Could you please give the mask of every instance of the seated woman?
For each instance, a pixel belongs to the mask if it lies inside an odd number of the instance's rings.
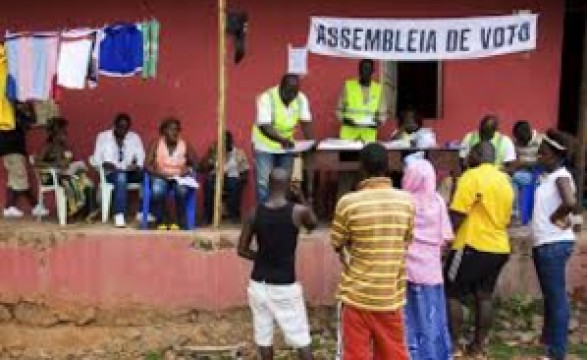
[[[185,177],[195,176],[196,158],[194,150],[179,136],[181,130],[180,121],[174,118],[167,118],[160,124],[160,138],[150,146],[147,157],[145,167],[151,176],[152,203],[157,220],[157,229],[162,230],[179,230],[178,222],[185,230],[186,226],[185,209],[186,200],[190,190],[188,186],[179,184],[178,180]],[[174,223],[169,220],[167,205],[167,196],[170,190],[175,190],[176,214]]]
[[[37,167],[54,168],[59,170],[59,181],[65,192],[68,217],[85,216],[86,220],[90,220],[98,214],[98,208],[96,204],[95,187],[88,175],[86,165],[81,161],[73,161],[73,154],[67,143],[67,130],[68,122],[65,118],[59,117],[49,119],[46,129],[47,133],[46,142],[38,157]],[[51,184],[53,180],[50,176],[44,175],[40,180],[45,184]]]

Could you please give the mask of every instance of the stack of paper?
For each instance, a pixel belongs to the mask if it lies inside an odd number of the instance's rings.
[[[318,150],[361,150],[364,145],[361,141],[357,141],[338,139],[326,139],[322,141],[318,146]]]

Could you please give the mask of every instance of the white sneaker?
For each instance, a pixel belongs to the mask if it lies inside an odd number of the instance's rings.
[[[120,213],[119,214],[115,214],[114,221],[115,219],[115,226],[119,228],[125,227],[126,226],[124,214]]]
[[[19,218],[23,217],[24,213],[20,210],[17,208],[13,206],[10,207],[3,210],[3,216],[6,218]]]
[[[136,215],[136,221],[142,222],[142,212],[138,211]],[[155,218],[152,214],[148,214],[148,220],[146,220],[150,223],[155,222]]]
[[[39,204],[37,204],[32,210],[31,212],[32,216],[37,217],[44,217],[48,215],[49,215],[49,210]]]

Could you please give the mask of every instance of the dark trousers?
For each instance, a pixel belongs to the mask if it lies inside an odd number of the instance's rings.
[[[234,222],[240,218],[240,213],[242,189],[242,181],[238,178],[225,176],[224,181],[224,187],[223,192],[226,196],[226,203],[229,216]],[[216,175],[209,175],[205,182],[205,194],[204,203],[206,220],[209,224],[213,221],[214,208],[214,201],[216,181]]]
[[[114,214],[125,214],[128,206],[127,193],[127,185],[130,183],[141,183],[143,178],[143,171],[132,171],[116,170],[108,173],[106,176],[107,181],[114,186],[113,195],[113,206]]]
[[[175,194],[176,216],[176,222],[182,226],[182,228],[186,228],[186,221],[185,210],[187,198],[189,194],[190,189],[183,185],[179,185],[175,180],[156,176],[151,176],[151,198],[152,204],[158,224],[170,224],[169,215],[167,207],[167,199],[169,192],[173,190]]]

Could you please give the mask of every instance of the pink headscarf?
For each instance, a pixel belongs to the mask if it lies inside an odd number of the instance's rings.
[[[446,204],[443,199],[436,191],[436,174],[434,169],[429,161],[422,159],[416,159],[409,162],[405,170],[402,185],[403,189],[410,192],[414,201],[415,209],[414,240],[432,245],[441,245],[446,241],[453,238],[454,234],[448,216]]]

